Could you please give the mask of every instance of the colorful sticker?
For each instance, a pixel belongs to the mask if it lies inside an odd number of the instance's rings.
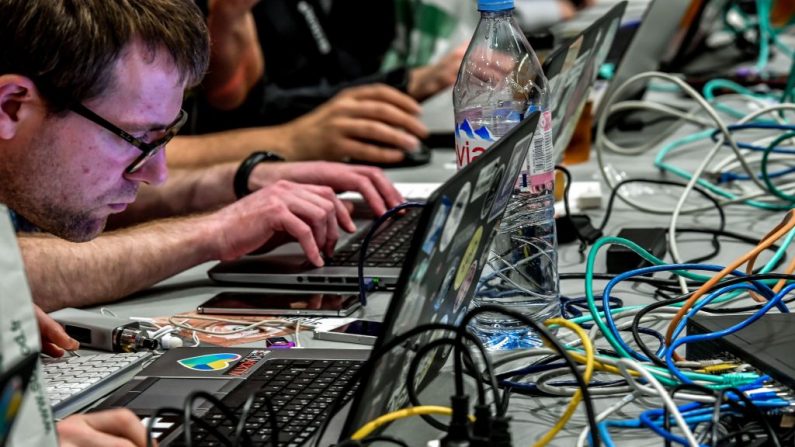
[[[460,258],[456,258],[454,262],[450,264],[450,268],[447,272],[442,282],[440,287],[435,296],[433,302],[433,306],[434,310],[438,311],[441,307],[441,306],[449,292],[453,282],[453,279],[455,275]]]
[[[471,203],[477,200],[491,188],[492,180],[497,172],[500,160],[499,158],[494,160],[487,165],[482,167],[480,170],[471,199]]]
[[[215,353],[182,359],[178,361],[179,364],[189,369],[199,371],[219,371],[227,368],[234,362],[241,359],[241,355],[233,353]]]
[[[269,354],[268,352],[263,350],[253,350],[241,361],[235,365],[235,367],[226,372],[225,375],[236,377],[241,377],[245,375]]]
[[[459,290],[465,278],[467,273],[474,264],[475,266],[475,256],[478,248],[479,248],[483,233],[483,228],[481,225],[475,232],[471,239],[460,264],[454,281],[454,290]]]
[[[440,200],[440,204],[438,208],[431,224],[430,229],[426,238],[422,245],[422,251],[430,256],[441,235],[443,227],[449,215],[452,204],[451,200],[446,196],[442,196]]]
[[[453,312],[457,313],[461,307],[472,285],[475,280],[475,273],[477,270],[478,265],[478,261],[475,261],[471,266],[465,277],[456,297]]]
[[[440,243],[440,251],[445,251],[455,235],[464,215],[470,196],[472,188],[471,182],[468,182],[463,185],[453,203],[452,208],[444,226],[441,236]]]

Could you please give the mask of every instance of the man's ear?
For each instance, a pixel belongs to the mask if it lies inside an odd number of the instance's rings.
[[[20,124],[25,118],[29,117],[37,107],[33,106],[41,102],[39,94],[32,80],[23,76],[10,74],[8,75],[0,75],[0,139],[10,140],[17,134]]]

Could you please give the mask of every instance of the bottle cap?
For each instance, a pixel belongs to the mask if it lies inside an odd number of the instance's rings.
[[[514,8],[514,0],[478,0],[478,11],[502,11],[509,10]]]

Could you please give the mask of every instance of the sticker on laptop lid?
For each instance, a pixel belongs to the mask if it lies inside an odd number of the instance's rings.
[[[233,353],[212,353],[214,354],[209,354],[186,358],[177,361],[180,365],[191,370],[207,372],[214,371],[220,371],[230,367],[235,362],[241,359],[241,355]]]
[[[264,350],[253,350],[247,355],[231,369],[223,374],[226,375],[236,377],[241,377],[247,375],[257,364],[268,356],[268,352]]]
[[[450,243],[456,235],[457,230],[464,216],[470,198],[472,187],[471,182],[467,182],[462,187],[453,203],[452,208],[442,231],[440,242],[440,251],[445,251]]]

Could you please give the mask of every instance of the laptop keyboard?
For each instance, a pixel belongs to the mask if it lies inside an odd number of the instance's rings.
[[[272,432],[265,396],[270,397],[276,412],[279,429],[279,446],[299,446],[310,439],[322,425],[333,402],[364,362],[349,360],[309,360],[279,359],[269,361],[262,366],[240,386],[222,400],[238,417],[247,398],[256,393],[262,394],[255,398],[245,425],[245,430],[251,438],[251,445],[270,445]],[[213,408],[201,417],[222,434],[232,439],[235,428],[219,409]],[[199,424],[192,424],[192,444],[201,447],[211,447],[224,445]],[[184,446],[182,434],[171,445]],[[355,387],[345,397],[345,402],[352,398]]]
[[[78,410],[102,397],[127,382],[131,377],[142,369],[144,365],[153,355],[148,352],[124,353],[69,356],[58,358],[42,358],[43,372],[43,379],[54,414],[59,418]]]
[[[369,267],[396,267],[401,266],[409,249],[409,245],[422,210],[418,208],[409,208],[405,214],[396,216],[384,223],[375,233],[368,246],[364,266]],[[357,267],[358,263],[361,247],[369,229],[358,233],[342,247],[336,251],[332,258],[327,260],[326,266],[348,266]]]

